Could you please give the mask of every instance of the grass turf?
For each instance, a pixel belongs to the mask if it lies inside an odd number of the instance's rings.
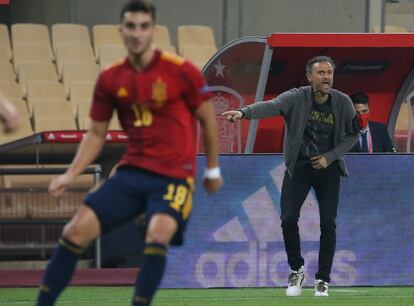
[[[306,306],[311,305],[348,306],[397,306],[414,305],[414,287],[333,287],[330,291],[330,297],[313,297],[313,288],[306,288],[300,297],[286,297],[283,288],[215,289],[163,289],[159,290],[153,302],[153,306],[212,306],[228,306],[232,305],[243,306],[300,305]],[[125,306],[130,305],[130,298],[134,290],[129,287],[69,287],[62,295],[57,305],[73,306],[78,305],[93,306],[98,305]],[[0,306],[8,305],[34,305],[37,292],[37,288],[0,288]]]

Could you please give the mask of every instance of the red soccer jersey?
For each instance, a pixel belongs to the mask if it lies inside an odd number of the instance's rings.
[[[205,81],[199,70],[187,61],[173,54],[161,52],[157,50],[150,64],[141,72],[136,71],[127,60],[102,72],[96,84],[90,116],[95,121],[109,121],[112,116],[113,110],[116,109],[120,123],[128,137],[127,150],[119,165],[131,165],[160,174],[177,178],[184,178],[195,175],[195,165],[197,129],[193,111],[210,98]]]

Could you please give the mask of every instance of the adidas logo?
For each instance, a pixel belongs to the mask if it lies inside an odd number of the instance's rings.
[[[243,222],[243,217],[235,217],[215,230],[212,234],[214,241],[224,245],[211,248],[221,252],[209,251],[201,254],[197,261],[195,269],[195,276],[199,284],[203,287],[228,287],[286,286],[288,271],[287,259],[284,246],[280,218],[280,195],[285,169],[284,162],[270,172],[274,186],[267,185],[260,188],[240,204],[247,220]],[[302,252],[306,265],[316,269],[318,261],[318,247],[320,234],[318,204],[314,193],[310,192],[302,207],[299,225],[302,244],[310,242],[315,245],[310,252]],[[356,260],[355,254],[350,250],[337,250],[334,261],[334,267],[339,271],[331,275],[331,282],[351,285],[356,281],[357,272],[352,262]],[[306,285],[313,285],[314,271],[308,271],[306,277],[309,283]],[[272,187],[276,187],[276,192],[271,191]]]

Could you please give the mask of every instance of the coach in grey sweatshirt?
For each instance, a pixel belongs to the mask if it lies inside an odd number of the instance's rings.
[[[315,296],[328,296],[328,290],[331,270],[336,244],[336,216],[338,203],[340,183],[340,175],[348,175],[345,163],[343,159],[345,155],[354,145],[358,137],[359,130],[355,116],[355,110],[349,97],[345,94],[332,88],[334,71],[335,66],[332,59],[326,56],[318,56],[309,60],[306,67],[306,73],[310,86],[295,88],[285,92],[270,101],[258,102],[238,110],[228,111],[222,114],[230,121],[242,119],[259,119],[279,115],[284,118],[286,127],[284,143],[284,155],[287,170],[284,177],[281,196],[281,215],[283,234],[289,265],[291,269],[286,292],[288,296],[300,296],[304,275],[304,260],[300,252],[300,241],[298,223],[301,208],[311,188],[315,190],[319,205],[321,232],[321,237],[319,255],[319,267],[315,277]]]

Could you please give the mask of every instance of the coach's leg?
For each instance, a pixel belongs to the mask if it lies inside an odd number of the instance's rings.
[[[319,204],[320,222],[321,235],[320,236],[319,263],[318,271],[315,276],[315,279],[319,279],[329,283],[330,281],[330,274],[332,266],[336,245],[336,220],[339,197],[340,181],[340,174],[337,164],[333,164],[326,169],[322,170],[315,181],[314,190]]]
[[[282,186],[281,199],[281,223],[283,234],[284,242],[290,268],[295,271],[304,265],[304,260],[301,255],[300,240],[298,222],[301,208],[309,192],[310,188],[307,176],[297,172],[292,179],[286,170]]]
[[[74,271],[79,258],[84,248],[100,234],[100,224],[94,211],[87,206],[83,205],[77,212],[72,219],[64,228],[63,233],[58,246],[55,250],[45,272],[38,297],[37,306],[46,306],[53,305],[59,295],[69,283]]]
[[[177,221],[171,216],[167,214],[157,213],[151,217],[148,226],[146,238],[146,245],[144,251],[144,258],[142,266],[137,279],[134,299],[132,305],[150,305],[153,297],[161,281],[165,269],[167,248],[178,227]]]

